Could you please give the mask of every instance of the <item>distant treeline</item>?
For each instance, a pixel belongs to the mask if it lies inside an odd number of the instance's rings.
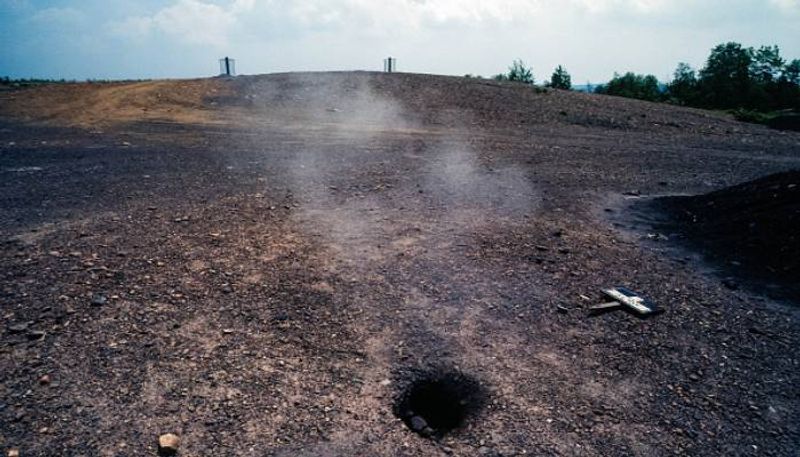
[[[783,121],[788,112],[800,112],[800,59],[788,61],[782,57],[778,46],[763,46],[757,49],[743,46],[734,41],[714,47],[703,68],[697,71],[685,63],[680,63],[674,73],[673,81],[665,84],[652,75],[642,75],[629,72],[622,75],[616,73],[609,83],[596,86],[587,85],[588,92],[659,102],[663,102],[707,109],[732,111],[740,120],[772,124]],[[519,82],[536,87],[532,69],[526,66],[520,59],[513,62],[508,72],[494,76],[494,80]],[[570,75],[562,66],[558,66],[545,87],[572,90]],[[793,123],[797,123],[797,115],[793,115]]]
[[[788,62],[781,56],[778,46],[763,46],[757,49],[744,47],[740,43],[731,42],[714,47],[704,67],[697,72],[686,63],[680,63],[675,71],[673,80],[665,85],[660,84],[655,76],[630,73],[615,76],[609,83],[596,88],[594,92],[653,101],[667,102],[700,108],[730,110],[736,109],[769,112],[781,110],[800,110],[800,58]]]
[[[150,81],[146,79],[131,79],[121,80],[99,79],[89,79],[84,81],[80,81],[72,79],[53,79],[31,78],[22,78],[16,79],[6,76],[4,77],[0,77],[0,85],[3,85],[15,87],[24,87],[49,84],[67,84],[83,82],[102,84],[113,83],[122,83]]]

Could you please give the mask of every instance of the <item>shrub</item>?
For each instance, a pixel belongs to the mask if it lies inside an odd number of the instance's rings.
[[[571,78],[570,74],[560,65],[555,69],[550,81],[547,85],[549,87],[566,90],[572,90]]]
[[[605,85],[598,86],[595,90],[596,93],[632,98],[649,101],[659,101],[663,99],[663,95],[658,81],[656,77],[652,75],[640,75],[629,72],[622,76],[615,74],[613,79]]]
[[[532,68],[526,66],[522,60],[515,60],[509,69],[506,80],[516,82],[533,85],[535,82],[533,74]]]

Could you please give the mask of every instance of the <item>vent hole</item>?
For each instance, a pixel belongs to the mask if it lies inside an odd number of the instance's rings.
[[[466,420],[482,408],[486,397],[485,391],[477,381],[460,373],[446,373],[439,375],[425,375],[414,381],[402,392],[395,405],[395,414],[414,432],[426,438],[440,438],[446,434],[462,426]]]

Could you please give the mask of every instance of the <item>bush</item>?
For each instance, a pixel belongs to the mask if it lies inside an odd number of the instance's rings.
[[[734,117],[736,119],[743,122],[755,123],[760,124],[767,124],[775,116],[769,114],[741,108],[731,111],[731,113]]]
[[[555,69],[550,81],[546,86],[558,89],[568,90],[572,90],[571,78],[570,74],[560,65]]]
[[[660,85],[656,77],[652,75],[639,75],[629,72],[622,76],[615,74],[613,79],[605,85],[598,86],[595,90],[595,93],[625,97],[649,101],[661,101],[665,97],[660,88]]]
[[[532,68],[526,66],[522,60],[515,60],[509,70],[508,74],[506,76],[506,81],[519,82],[525,84],[533,85],[535,83]]]

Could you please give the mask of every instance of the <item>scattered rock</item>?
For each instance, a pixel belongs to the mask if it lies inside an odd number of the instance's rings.
[[[734,279],[730,278],[727,278],[723,279],[722,284],[727,288],[731,290],[738,290],[739,286],[739,285]]]
[[[91,303],[92,306],[102,306],[106,305],[108,301],[107,297],[103,294],[101,294],[97,293],[92,296]]]
[[[7,453],[7,457],[20,457],[20,453],[19,449],[15,448],[11,448],[13,449],[9,449]]]
[[[26,332],[28,328],[28,323],[19,323],[21,324],[16,324],[8,327],[8,331],[13,334],[17,334]]]
[[[415,415],[411,417],[410,422],[410,427],[414,432],[421,433],[424,429],[428,427],[428,425],[424,418]]]
[[[32,330],[28,332],[27,336],[28,340],[33,341],[37,341],[42,340],[46,336],[46,332],[39,330]]]
[[[51,379],[49,375],[43,375],[43,376],[39,378],[39,384],[42,385],[48,385],[51,383]]]
[[[173,455],[177,453],[180,445],[180,439],[177,435],[170,433],[159,436],[159,452],[163,455]]]

